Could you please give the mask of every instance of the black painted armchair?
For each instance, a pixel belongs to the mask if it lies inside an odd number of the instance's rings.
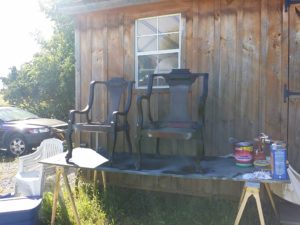
[[[200,163],[200,159],[205,155],[204,148],[204,129],[205,109],[205,105],[208,93],[208,73],[192,73],[187,69],[173,69],[170,73],[162,74],[153,74],[149,76],[147,91],[145,95],[141,95],[137,97],[137,108],[138,112],[137,125],[137,142],[138,158],[136,162],[136,169],[141,169],[142,163],[142,151],[141,142],[142,138],[155,138],[156,153],[159,154],[159,143],[162,138],[185,140],[191,140],[193,139],[197,141],[197,158],[199,163],[196,163],[196,170],[201,172]],[[169,107],[168,115],[162,120],[154,120],[151,114],[151,105],[150,101],[153,91],[153,82],[156,77],[163,78],[169,87],[168,89],[169,93],[169,102],[165,105],[160,107]],[[197,100],[198,118],[197,120],[192,120],[191,113],[188,109],[189,95],[190,89],[195,80],[202,78],[202,87]],[[147,111],[142,107],[147,105]]]
[[[68,151],[66,157],[67,163],[72,157],[72,152],[73,148],[72,137],[74,130],[81,132],[105,133],[109,134],[110,139],[112,142],[112,148],[109,154],[110,162],[112,165],[117,139],[117,133],[122,131],[126,133],[125,134],[128,146],[129,151],[132,152],[132,146],[129,133],[129,124],[127,118],[128,113],[131,105],[132,92],[134,81],[128,81],[120,77],[114,77],[107,81],[92,81],[89,86],[89,96],[88,103],[83,110],[71,110],[69,113],[68,128],[66,138],[67,139]],[[92,121],[92,113],[98,111],[92,108],[101,108],[94,101],[96,91],[95,90],[96,85],[100,87],[104,92],[106,88],[106,99],[102,95],[103,101],[107,102],[107,116],[105,121]],[[85,122],[75,122],[75,114],[84,115],[80,118],[85,118]],[[126,99],[124,108],[121,112],[121,101],[123,95]]]

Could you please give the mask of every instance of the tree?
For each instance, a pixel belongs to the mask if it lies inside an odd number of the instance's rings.
[[[3,91],[4,97],[9,103],[26,109],[41,116],[50,117],[66,120],[69,109],[74,108],[75,85],[74,54],[74,28],[72,19],[68,17],[58,14],[55,9],[56,2],[52,1],[47,5],[42,6],[44,11],[50,19],[54,21],[54,32],[52,38],[48,41],[43,40],[37,35],[35,40],[40,44],[41,48],[40,52],[34,55],[31,61],[22,65],[19,71],[13,66],[7,78],[2,81],[6,87]]]

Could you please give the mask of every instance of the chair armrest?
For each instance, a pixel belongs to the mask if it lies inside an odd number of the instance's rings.
[[[40,167],[39,161],[41,160],[42,152],[42,148],[40,147],[38,147],[36,151],[30,154],[23,156],[19,157],[18,172],[18,173],[23,172],[28,170],[26,169],[30,167],[34,168],[36,167],[36,168]]]
[[[129,81],[129,83],[127,89],[127,97],[126,104],[124,109],[124,113],[127,114],[129,111],[131,104],[132,98],[132,94],[133,86],[135,82],[136,81]]]
[[[153,118],[151,114],[150,105],[150,95],[141,95],[137,97],[137,125],[138,129],[142,129],[143,128],[144,114],[142,104],[142,103],[144,99],[147,103],[148,110],[147,111],[147,115],[150,122],[153,123]]]
[[[112,117],[111,124],[117,125],[118,117],[121,116],[125,116],[126,117],[127,116],[127,112],[114,111],[112,114]]]
[[[119,116],[126,116],[128,114],[125,110],[124,112],[119,111],[115,111],[112,113],[113,117],[113,118]]]
[[[119,116],[123,116],[125,117],[125,121],[127,125],[128,124],[127,119],[127,112],[114,111],[112,114],[112,115],[110,123],[113,127],[115,129],[117,127],[118,121]]]
[[[68,122],[72,124],[74,123],[75,119],[75,115],[78,114],[87,114],[87,118],[88,116],[88,114],[90,109],[86,107],[85,109],[81,110],[70,110],[69,113],[69,118]]]
[[[154,77],[158,75],[156,74],[150,74],[148,78],[147,91],[145,95],[141,95],[137,97],[137,127],[138,129],[142,129],[143,128],[143,124],[144,116],[142,105],[143,100],[147,101],[147,105],[148,109],[147,112],[147,116],[151,124],[152,122],[153,124],[153,118],[151,114],[150,105],[150,99],[152,94],[153,84]]]
[[[120,116],[122,116],[126,117],[129,111],[131,104],[132,96],[132,92],[133,86],[135,82],[136,81],[128,81],[127,92],[127,97],[125,106],[124,111],[114,111],[112,114],[112,122],[116,124],[118,120],[119,115]]]
[[[85,108],[81,110],[70,110],[69,115],[69,119],[68,123],[71,124],[73,124],[75,120],[75,114],[84,114],[86,115],[86,119],[89,124],[91,121],[91,119],[89,117],[89,112],[91,111],[94,99],[94,93],[95,85],[98,83],[104,83],[101,81],[91,81],[89,87],[89,97],[88,102]]]

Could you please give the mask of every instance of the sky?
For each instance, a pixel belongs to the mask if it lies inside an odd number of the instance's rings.
[[[50,20],[46,18],[45,14],[39,10],[39,0],[1,0],[0,3],[0,77],[7,76],[12,66],[15,66],[19,69],[22,64],[31,60],[34,54],[39,51],[39,47],[35,40],[33,34],[39,32],[45,39],[49,39],[52,34],[52,24]]]

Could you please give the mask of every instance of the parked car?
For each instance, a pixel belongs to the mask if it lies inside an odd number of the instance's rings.
[[[47,118],[41,118],[34,114],[16,107],[0,107],[0,148],[7,151],[10,154],[14,156],[21,155],[32,149],[34,147],[39,146],[42,140],[53,137],[58,137],[62,135],[67,127],[67,123],[59,120]]]

